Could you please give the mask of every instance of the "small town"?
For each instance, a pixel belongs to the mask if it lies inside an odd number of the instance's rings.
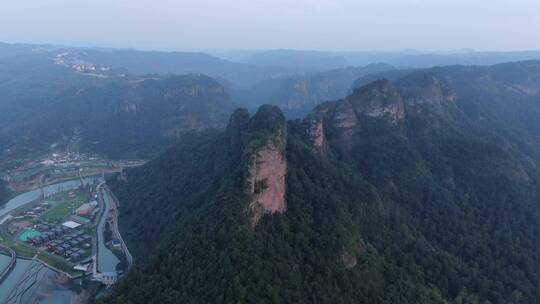
[[[76,277],[85,274],[92,275],[92,279],[110,286],[116,282],[118,271],[122,272],[125,264],[106,271],[98,271],[100,258],[98,249],[101,245],[113,254],[116,261],[125,260],[124,251],[128,249],[121,246],[120,236],[116,229],[112,229],[116,224],[115,208],[109,205],[103,205],[111,198],[103,198],[107,191],[103,190],[97,179],[91,183],[81,184],[73,189],[62,191],[49,195],[43,191],[35,201],[15,209],[0,220],[0,232],[3,245],[8,246],[16,252],[18,257],[25,257],[36,259],[72,277]]]
[[[10,188],[16,191],[22,191],[37,188],[44,184],[48,184],[70,179],[111,173],[120,172],[125,168],[134,167],[142,165],[146,161],[138,159],[126,160],[122,159],[118,160],[113,160],[105,159],[96,155],[76,152],[68,151],[59,151],[50,153],[42,156],[36,159],[30,159],[22,162],[16,165],[11,169],[0,174],[0,178],[4,181],[9,184]]]
[[[9,224],[9,232],[13,235],[18,236],[18,240],[29,244],[41,251],[45,250],[67,259],[73,263],[78,262],[90,255],[92,246],[92,237],[83,230],[87,230],[99,211],[98,202],[95,200],[83,204],[73,211],[72,208],[77,204],[78,200],[69,201],[69,199],[76,199],[76,195],[75,191],[69,191],[68,196],[68,200],[62,201],[46,201],[38,206],[27,211]]]

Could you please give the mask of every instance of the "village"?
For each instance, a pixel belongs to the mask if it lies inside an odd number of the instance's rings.
[[[48,265],[73,277],[86,273],[94,275],[97,280],[107,280],[106,284],[114,284],[117,278],[116,271],[110,271],[105,274],[97,274],[96,258],[99,242],[103,242],[105,246],[118,256],[123,255],[119,240],[114,237],[111,231],[114,209],[110,208],[106,210],[100,204],[98,189],[95,183],[47,195],[44,192],[38,200],[19,208],[2,218],[0,225],[0,231],[3,243],[16,251],[17,255],[40,260]],[[100,232],[98,228],[102,218],[104,222],[104,230]],[[99,232],[104,233],[99,237]]]
[[[55,152],[43,155],[36,159],[31,159],[24,161],[1,174],[0,178],[6,182],[10,188],[16,191],[23,191],[36,188],[43,185],[80,177],[91,176],[107,173],[121,172],[123,168],[139,166],[143,164],[144,160],[125,160],[121,159],[117,160],[111,160],[102,158],[96,155],[76,152],[68,150],[67,151]]]
[[[72,262],[78,262],[82,259],[90,255],[92,246],[92,237],[83,230],[90,230],[85,228],[96,218],[99,209],[97,200],[92,200],[81,205],[72,212],[72,208],[78,203],[69,201],[59,202],[55,205],[49,201],[46,201],[39,206],[35,207],[24,213],[22,221],[15,221],[9,225],[9,229],[10,233],[17,234],[17,230],[24,229],[18,237],[20,241],[25,242],[41,250],[46,250],[59,256],[62,256]],[[68,198],[75,199],[75,191],[68,192]],[[62,218],[67,213],[73,213],[67,215],[67,218]],[[27,219],[34,219],[32,222]]]

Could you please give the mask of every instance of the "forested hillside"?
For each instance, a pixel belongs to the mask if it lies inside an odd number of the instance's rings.
[[[358,89],[345,99],[320,105],[304,120],[285,123],[279,109],[264,106],[250,120],[244,111],[234,115],[226,132],[208,134],[180,144],[159,159],[139,169],[128,171],[125,178],[111,181],[123,204],[122,231],[155,231],[138,240],[138,232],[130,234],[129,241],[135,245],[138,264],[105,302],[111,303],[537,303],[540,299],[540,231],[538,126],[540,89],[540,62],[525,62],[485,68],[457,67],[419,71],[392,82],[380,80]],[[142,206],[146,220],[138,220],[133,210]],[[209,173],[211,177],[205,182],[192,178]],[[281,171],[266,168],[286,168],[285,180],[280,179]],[[280,183],[285,183],[285,193],[281,193]]]
[[[153,251],[160,241],[169,237],[183,221],[192,217],[196,211],[209,204],[219,190],[220,185],[231,170],[235,170],[238,163],[239,153],[235,152],[228,139],[215,131],[208,131],[202,134],[185,134],[181,140],[182,144],[175,146],[153,161],[149,165],[129,171],[125,177],[129,182],[129,186],[120,177],[109,181],[115,192],[122,202],[131,202],[124,205],[119,219],[121,227],[130,227],[121,233],[126,240],[130,249],[139,258],[146,256]],[[133,191],[134,185],[139,190]]]
[[[56,57],[56,50],[38,50],[34,52],[20,54],[18,49],[8,52],[8,48],[0,59],[0,162],[15,158],[40,155],[49,151],[51,146],[62,150],[75,137],[82,152],[94,152],[109,156],[136,157],[152,155],[176,139],[180,133],[186,130],[224,127],[235,106],[222,85],[212,78],[202,75],[167,76],[123,74],[103,67],[80,63],[70,63],[63,57]]]

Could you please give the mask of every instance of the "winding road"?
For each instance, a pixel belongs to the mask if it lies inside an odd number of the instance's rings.
[[[112,224],[113,232],[114,236],[119,240],[121,247],[128,264],[128,270],[133,264],[133,258],[126,245],[119,231],[118,224],[118,216],[119,212],[118,207],[119,207],[115,198],[112,194],[112,192],[107,188],[105,188],[105,192],[107,193],[111,207],[115,210],[114,213]]]

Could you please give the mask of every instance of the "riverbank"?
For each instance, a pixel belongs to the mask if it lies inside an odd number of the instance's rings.
[[[104,188],[104,183],[101,183],[97,188],[102,208],[102,213],[98,224],[97,231],[97,238],[98,242],[97,251],[97,270],[100,272],[116,272],[117,266],[120,262],[120,261],[110,248],[106,246],[107,241],[105,238],[105,225],[109,222],[109,218],[113,218],[113,214],[111,212],[110,200]],[[117,212],[114,209],[112,212]]]

